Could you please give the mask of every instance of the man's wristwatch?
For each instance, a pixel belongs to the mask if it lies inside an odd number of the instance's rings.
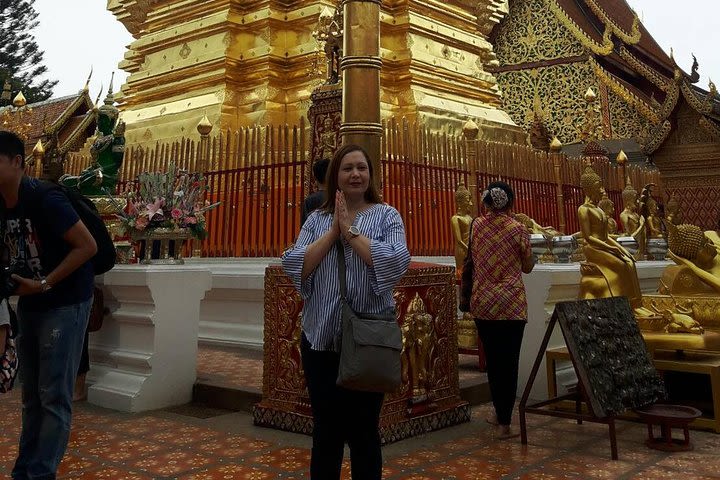
[[[355,225],[351,225],[353,226],[350,226],[347,232],[348,236],[348,238],[354,238],[360,235],[361,233],[358,228]]]
[[[46,292],[52,288],[45,278],[44,278],[40,280],[41,289],[41,293],[45,293]]]

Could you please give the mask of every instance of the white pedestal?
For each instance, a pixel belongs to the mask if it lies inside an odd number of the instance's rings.
[[[119,265],[103,276],[105,302],[111,313],[106,316],[101,330],[90,335],[89,347],[92,367],[88,375],[89,388],[88,401],[96,405],[126,412],[137,412],[187,403],[191,400],[196,374],[200,303],[211,286],[211,274],[208,268],[188,265],[164,266]]]

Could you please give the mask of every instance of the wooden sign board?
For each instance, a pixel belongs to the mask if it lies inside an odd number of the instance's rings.
[[[619,414],[628,409],[641,407],[658,401],[666,396],[664,385],[653,364],[628,301],[624,296],[602,299],[571,301],[556,304],[553,316],[560,323],[567,346],[581,384],[585,386],[587,398],[595,416],[602,418]]]

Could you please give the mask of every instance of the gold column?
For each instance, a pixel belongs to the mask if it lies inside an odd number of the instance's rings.
[[[374,170],[377,185],[381,185],[380,154],[380,142],[383,131],[380,119],[380,72],[382,65],[380,54],[380,0],[345,0],[343,4],[344,12],[344,29],[343,56],[340,67],[343,81],[342,122],[340,132],[342,144],[358,144],[368,152]]]
[[[462,129],[466,144],[469,175],[468,184],[467,188],[471,193],[474,205],[473,210],[474,216],[478,215],[480,211],[480,204],[481,200],[479,194],[479,189],[477,183],[478,161],[478,142],[479,126],[472,120],[468,120],[464,125]]]

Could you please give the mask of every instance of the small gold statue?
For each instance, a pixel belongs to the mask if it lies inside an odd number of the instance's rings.
[[[598,207],[600,207],[606,215],[608,219],[608,233],[610,236],[617,237],[618,231],[618,226],[616,221],[614,217],[615,211],[614,203],[612,201],[608,196],[604,188],[602,190],[602,198],[598,203]]]
[[[409,379],[412,396],[411,402],[416,403],[428,400],[429,380],[428,376],[432,344],[431,334],[433,329],[433,317],[427,313],[425,305],[417,292],[409,305],[402,324],[403,338],[403,350],[404,360],[402,364],[402,378],[405,385]]]
[[[579,298],[584,299],[604,298],[614,296],[627,296],[636,316],[649,317],[658,317],[656,314],[642,306],[642,299],[634,259],[623,247],[608,235],[608,218],[604,211],[597,205],[601,198],[601,179],[589,165],[581,177],[582,188],[585,194],[585,202],[579,207],[578,212],[582,235],[585,240],[584,255],[589,263],[581,266],[582,275]]]
[[[663,274],[663,283],[667,285],[665,293],[686,295],[713,294],[720,294],[720,238],[717,232],[712,231],[704,232],[697,226],[687,224],[675,225],[668,223],[668,256],[678,265],[667,267]]]
[[[626,180],[626,186],[622,193],[624,208],[620,215],[621,222],[623,227],[623,231],[625,235],[630,236],[639,229],[640,220],[641,218],[638,212],[638,193],[632,185],[629,178]]]
[[[458,186],[455,193],[456,205],[456,214],[451,217],[451,225],[455,246],[455,251],[456,273],[458,279],[461,278],[464,261],[468,253],[470,226],[473,219],[471,215],[473,205],[470,193],[462,182]]]
[[[658,213],[658,204],[652,196],[652,188],[656,185],[651,183],[643,188],[640,198],[640,213],[645,219],[647,238],[662,238],[664,237],[662,229],[661,219]]]
[[[320,140],[321,152],[320,159],[332,159],[337,148],[337,133],[333,127],[332,118],[328,115],[324,117],[322,133],[320,133]]]
[[[682,213],[680,210],[680,205],[677,199],[673,193],[670,197],[666,205],[666,214],[665,221],[674,225],[680,225],[682,222]]]

